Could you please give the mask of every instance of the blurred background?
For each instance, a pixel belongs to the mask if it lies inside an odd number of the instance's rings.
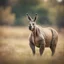
[[[63,62],[64,58],[64,0],[0,0],[0,64],[64,64],[64,60]],[[43,26],[52,27],[58,31],[59,35],[58,34],[59,38],[55,54],[52,58],[51,56],[51,52],[50,49],[46,48],[43,55],[42,56],[42,57],[39,56],[39,52],[38,48],[36,48],[37,52],[36,50],[36,55],[37,56],[33,57],[31,50],[29,46],[28,35],[29,37],[30,31],[28,29],[28,22],[29,24],[27,17],[26,18],[26,13],[30,13],[29,14],[33,19],[35,15],[36,12],[38,15],[37,24],[41,25],[43,28]]]

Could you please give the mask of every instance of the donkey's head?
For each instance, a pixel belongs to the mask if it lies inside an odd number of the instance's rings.
[[[36,25],[37,13],[34,15],[36,15],[34,19],[31,18],[28,14],[27,12],[27,16],[29,21],[29,30],[33,31],[34,30]]]

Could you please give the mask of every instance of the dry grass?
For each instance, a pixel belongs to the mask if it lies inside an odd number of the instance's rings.
[[[59,36],[59,40],[57,46],[55,55],[52,57],[51,56],[51,52],[49,48],[46,48],[43,55],[40,57],[39,54],[39,50],[40,49],[36,48],[36,54],[37,55],[33,56],[30,48],[29,45],[28,37],[30,32],[28,29],[29,28],[23,27],[7,27],[3,26],[5,27],[0,27],[0,64],[53,64],[51,63],[57,64],[61,64],[63,57],[61,57],[61,60],[60,57],[61,56],[63,56],[64,54],[64,42],[63,44],[64,40],[64,35],[63,37],[60,33]]]

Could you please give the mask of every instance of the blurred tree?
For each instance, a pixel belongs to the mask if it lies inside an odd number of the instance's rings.
[[[20,25],[22,23],[22,24],[25,24],[24,20],[20,20],[20,17],[22,19],[24,16],[26,16],[26,14],[27,12],[31,14],[31,16],[34,16],[35,15],[35,13],[38,13],[39,16],[38,23],[40,23],[40,24],[50,24],[47,14],[48,15],[48,10],[45,9],[45,8],[40,6],[41,2],[42,2],[43,5],[43,1],[40,0],[28,0],[26,1],[26,0],[19,0],[19,2],[17,4],[13,6],[13,9],[12,12],[16,13],[16,17],[17,18],[15,23],[16,25]],[[34,15],[33,14],[34,14]],[[26,18],[26,17],[25,18]]]
[[[1,15],[0,13],[1,16],[0,19],[0,25],[10,25],[14,23],[15,19],[15,14],[12,14],[11,11],[11,7],[7,7],[4,9],[5,8],[0,8]]]
[[[57,24],[59,28],[64,28],[64,4],[62,2],[62,5],[58,5],[57,12]]]
[[[53,25],[57,25],[59,28],[64,28],[64,0],[51,0],[47,1],[45,5],[49,12],[48,16],[49,18],[49,19]],[[47,3],[48,6],[46,6]]]
[[[2,13],[1,8],[0,6],[0,14],[1,16],[2,14],[4,19],[3,20],[6,18],[6,21],[5,22],[9,24],[10,22],[10,24],[14,23],[14,25],[27,25],[28,22],[26,18],[26,13],[32,14],[31,15],[31,17],[35,15],[35,13],[38,13],[39,18],[38,19],[38,23],[42,25],[45,24],[56,25],[57,23],[57,26],[62,27],[64,26],[64,0],[63,0],[60,2],[57,0],[44,0],[46,1],[42,0],[2,0],[0,3],[0,5],[1,5],[6,8],[2,9],[5,11]],[[11,9],[7,12],[10,12],[8,16],[8,13],[4,14],[6,13],[4,13],[8,6],[9,6],[13,9]],[[2,22],[2,16],[1,18],[0,23],[1,25],[3,21]],[[14,12],[15,14],[13,14]],[[16,16],[14,15],[16,14]],[[8,21],[9,20],[11,21]]]
[[[6,0],[0,0],[0,6],[6,6]]]

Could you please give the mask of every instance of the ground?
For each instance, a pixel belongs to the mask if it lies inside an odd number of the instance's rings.
[[[0,26],[0,64],[64,64],[63,58],[64,54],[64,35],[61,33],[59,33],[58,37],[59,35],[59,39],[57,44],[56,51],[53,57],[51,55],[51,50],[48,48],[46,48],[43,55],[41,57],[39,54],[39,50],[36,46],[36,54],[34,57],[31,50],[29,46],[29,39],[28,41],[30,32],[27,27],[12,27],[8,26],[10,27],[4,26]]]

